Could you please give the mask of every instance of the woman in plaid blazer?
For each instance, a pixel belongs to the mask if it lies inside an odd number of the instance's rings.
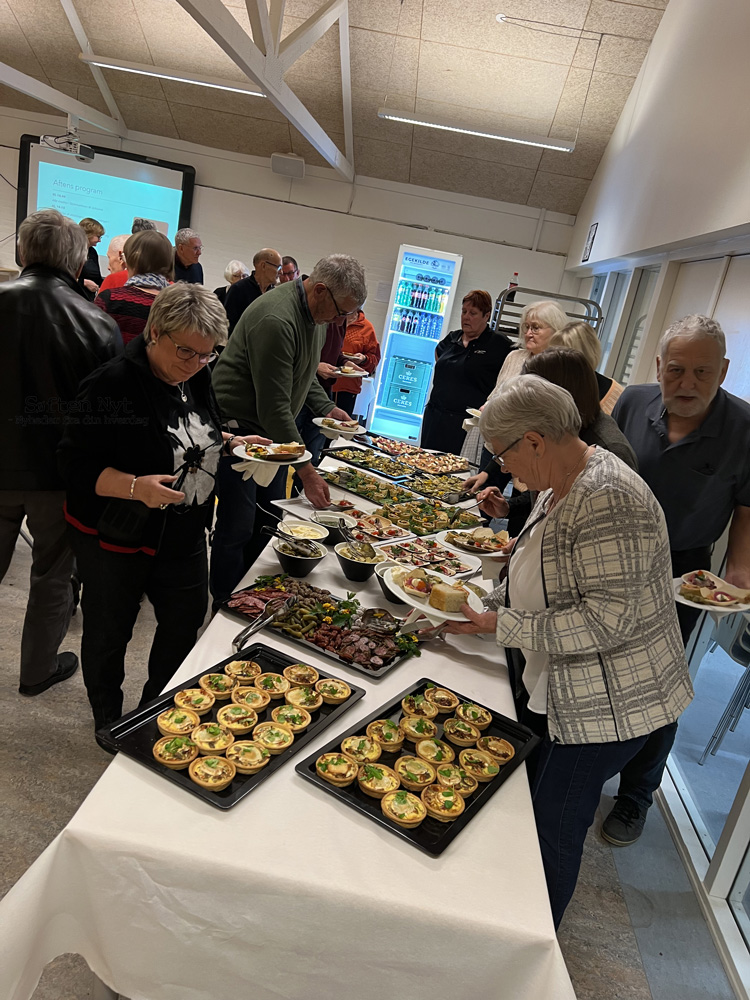
[[[527,523],[514,543],[508,566],[508,587],[486,602],[490,609],[479,615],[464,605],[469,623],[449,627],[456,633],[495,632],[499,645],[520,649],[525,656],[523,720],[543,737],[529,770],[537,825],[554,920],[557,927],[575,888],[586,831],[593,821],[603,785],[639,751],[649,734],[674,722],[691,701],[692,690],[676,615],[667,530],[661,507],[642,479],[611,453],[585,444],[578,436],[581,420],[570,393],[536,376],[524,375],[511,379],[483,411],[480,428],[499,465],[541,493]],[[494,515],[492,494],[482,507]]]

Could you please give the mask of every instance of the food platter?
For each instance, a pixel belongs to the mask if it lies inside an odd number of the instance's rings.
[[[399,526],[419,536],[431,534],[447,529],[459,527],[475,527],[481,525],[481,519],[471,512],[459,507],[445,505],[438,501],[422,500],[413,498],[405,502],[387,502],[374,512],[389,519]]]
[[[400,485],[421,496],[444,502],[446,497],[452,494],[459,494],[459,498],[456,502],[460,503],[474,497],[471,493],[464,489],[463,485],[466,480],[466,476],[420,474],[414,475],[411,469],[411,474],[409,478],[401,481]]]
[[[312,455],[310,451],[306,450],[299,457],[284,457],[282,453],[274,453],[270,452],[270,448],[279,448],[278,444],[274,444],[267,446],[253,446],[259,449],[268,448],[270,453],[264,455],[259,452],[255,454],[249,454],[244,445],[238,445],[231,450],[235,456],[245,461],[257,461],[280,466],[303,464],[311,461]]]
[[[404,456],[404,461],[408,464],[421,471],[436,475],[451,474],[462,472],[468,473],[470,468],[469,461],[461,456],[446,453],[430,452],[421,449],[420,453]]]
[[[323,452],[323,457],[327,457],[358,468],[362,467],[383,477],[390,480],[400,480],[413,475],[413,470],[402,462],[367,448],[332,448]]]
[[[415,454],[420,453],[422,449],[418,445],[376,435],[370,435],[371,446],[376,449],[392,456],[401,456],[407,454]]]
[[[394,575],[400,573],[403,568],[399,567],[392,567],[384,573],[387,586],[393,591],[409,606],[423,612],[436,621],[468,622],[468,618],[461,612],[447,612],[432,606],[428,603],[427,595],[420,597],[408,591],[394,579]],[[472,591],[467,589],[467,597],[466,602],[473,611],[481,614],[484,610],[484,605],[480,598]],[[427,569],[426,571],[429,578],[452,587],[460,583],[453,578],[442,575]]]
[[[426,854],[436,857],[440,856],[534,749],[540,740],[528,728],[486,707],[478,705],[452,689],[459,701],[459,708],[479,711],[486,720],[481,735],[498,741],[503,740],[512,747],[512,756],[505,764],[494,764],[497,773],[476,782],[476,790],[468,794],[460,808],[456,808],[457,818],[446,822],[429,815],[414,828],[407,828],[386,817],[380,800],[364,793],[357,779],[345,787],[336,786],[322,777],[316,763],[323,755],[340,753],[342,743],[350,737],[365,735],[370,727],[384,719],[397,723],[405,716],[401,703],[406,699],[424,697],[426,692],[439,686],[437,682],[428,678],[423,678],[325,745],[297,765],[295,770],[303,778]],[[374,763],[375,768],[407,771],[399,762],[404,756],[414,758],[416,744],[405,742],[394,752],[387,750],[385,744],[381,744],[381,755]],[[452,780],[448,777],[457,768],[433,764],[435,776],[444,782]],[[443,712],[433,720],[437,727],[437,740],[445,737],[444,722],[450,715]],[[455,760],[460,761],[461,747],[449,744],[455,755]]]
[[[358,469],[352,468],[339,468],[335,470],[323,470],[321,474],[326,481],[330,484],[374,503],[394,503],[405,502],[414,498],[414,494],[404,489],[395,483],[386,482]]]
[[[294,659],[261,643],[254,644],[164,693],[157,699],[128,713],[116,722],[96,732],[96,740],[104,749],[114,752],[122,752],[167,780],[218,809],[227,810],[234,806],[308,744],[315,739],[366,693],[363,688],[348,684],[352,694],[340,704],[324,704],[311,713],[312,721],[304,730],[294,735],[294,740],[286,750],[268,757],[267,761],[256,774],[237,773],[225,789],[216,792],[202,787],[190,778],[188,769],[174,771],[154,758],[153,747],[161,736],[156,720],[164,711],[174,706],[174,697],[180,691],[197,688],[202,677],[209,673],[221,673],[228,664],[239,659],[256,662],[264,672],[282,673],[284,669],[296,663]],[[282,698],[257,711],[258,724],[272,721],[272,710],[285,703]],[[222,706],[232,704],[228,699],[224,701],[217,700],[209,712],[200,717],[200,723],[214,722]],[[319,679],[331,679],[333,675],[318,669]],[[238,736],[236,740],[252,740],[252,733],[244,736]],[[217,752],[217,757],[222,758],[225,751]]]
[[[422,567],[451,578],[469,578],[477,573],[481,568],[481,561],[473,555],[458,555],[435,539],[428,538],[424,539],[414,539],[410,541],[388,543],[378,548],[391,559],[401,564]]]
[[[262,577],[218,604],[219,609],[248,624],[256,620],[269,600],[296,596],[297,604],[289,612],[265,627],[299,646],[373,678],[379,678],[395,668],[416,650],[416,643],[406,637],[393,638],[375,632],[359,624],[359,617],[364,610],[352,595],[343,598],[279,572],[274,575]]]
[[[400,540],[413,537],[413,533],[393,524],[387,519],[353,508],[346,513],[357,519],[357,526],[354,530],[355,537],[359,540],[373,540],[378,541],[391,540]]]
[[[509,555],[500,551],[485,551],[473,546],[464,545],[457,541],[448,539],[448,535],[454,533],[455,529],[450,529],[439,532],[435,539],[442,544],[457,551],[470,553],[483,559],[490,559],[501,562],[508,560]],[[455,534],[464,534],[461,530]],[[468,530],[465,534],[469,534]]]

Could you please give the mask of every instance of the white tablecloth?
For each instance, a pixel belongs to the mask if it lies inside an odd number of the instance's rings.
[[[567,1000],[575,997],[552,926],[524,766],[518,769],[439,859],[430,858],[300,779],[293,765],[425,674],[505,714],[514,714],[501,652],[491,643],[455,636],[445,644],[437,642],[378,681],[331,663],[311,649],[304,659],[367,688],[366,696],[314,743],[229,812],[215,810],[122,755],[117,756],[68,825],[0,903],[0,997],[4,1000],[29,1000],[46,963],[64,952],[80,953],[103,982],[133,1000],[351,1000],[479,998],[483,1000]],[[242,624],[221,614],[215,618],[174,679],[186,679],[231,653],[231,641]],[[383,604],[377,583],[348,584],[331,554],[308,580],[337,592],[359,589],[368,603]],[[264,631],[257,638],[298,657],[298,647]],[[279,568],[269,548],[256,564],[252,576]]]

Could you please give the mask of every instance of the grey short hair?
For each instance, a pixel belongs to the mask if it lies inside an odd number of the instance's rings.
[[[238,274],[244,277],[249,276],[250,272],[246,264],[236,259],[229,261],[226,267],[224,273],[225,280],[230,284],[233,278]]]
[[[156,224],[151,220],[139,217],[135,217],[131,229],[131,234],[135,234],[142,231],[156,230],[157,228]]]
[[[122,251],[126,242],[130,238],[128,234],[113,236],[108,245],[108,251],[114,251],[118,253]]]
[[[309,278],[312,283],[322,283],[326,285],[334,297],[339,301],[346,297],[352,297],[360,307],[367,297],[367,291],[364,268],[355,258],[345,254],[332,254],[320,259],[314,266]]]
[[[18,231],[18,245],[19,257],[24,266],[40,264],[61,270],[75,277],[80,270],[88,254],[88,238],[83,228],[72,220],[53,209],[45,209],[30,214],[22,222]]]
[[[712,339],[720,349],[722,359],[726,358],[726,342],[725,335],[719,323],[707,316],[700,314],[691,314],[672,323],[661,337],[658,348],[658,356],[663,359],[666,351],[671,341],[679,337],[690,339]]]
[[[585,358],[595,372],[601,360],[601,345],[596,333],[590,325],[583,321],[573,321],[568,323],[562,328],[556,331],[549,340],[548,348],[565,348],[579,351]]]
[[[191,239],[200,237],[199,233],[189,228],[184,228],[177,231],[174,238],[176,246],[188,244]]]
[[[223,306],[213,292],[201,285],[178,282],[160,291],[154,299],[143,334],[144,339],[149,343],[152,327],[160,338],[164,334],[179,333],[199,333],[215,345],[223,345],[227,342],[228,324],[227,316]]]
[[[487,440],[499,441],[506,446],[533,430],[556,443],[568,435],[578,436],[581,428],[581,417],[571,394],[566,390],[536,375],[526,374],[511,378],[502,384],[495,396],[488,401],[482,412],[479,425],[481,435]]]
[[[550,300],[541,300],[524,306],[519,321],[519,330],[528,321],[535,320],[546,324],[556,331],[562,329],[568,322],[568,317],[557,302]]]

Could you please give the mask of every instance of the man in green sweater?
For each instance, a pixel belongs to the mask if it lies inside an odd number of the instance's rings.
[[[317,380],[316,373],[326,334],[326,324],[360,308],[366,297],[365,272],[357,260],[344,254],[333,254],[318,261],[309,277],[286,283],[255,300],[242,315],[214,369],[213,384],[224,419],[237,435],[260,434],[278,443],[299,440],[295,419],[305,404],[317,416],[330,415],[338,419],[349,419],[349,414],[335,406]],[[268,541],[259,531],[274,519],[266,513],[271,502],[283,496],[287,469],[284,465],[268,487],[261,487],[232,470],[231,440],[220,463],[217,479],[219,502],[211,556],[211,591],[216,602],[230,595]],[[310,463],[297,468],[307,497],[316,509],[330,505],[328,486]]]

